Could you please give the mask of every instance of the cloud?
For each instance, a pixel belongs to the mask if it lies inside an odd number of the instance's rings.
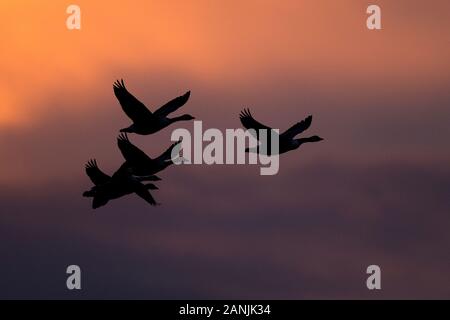
[[[2,190],[2,250],[6,263],[2,265],[4,297],[31,297],[198,298],[374,298],[365,287],[365,268],[370,264],[379,264],[383,272],[383,291],[376,297],[395,298],[422,298],[443,297],[450,293],[441,278],[450,262],[447,256],[449,237],[445,227],[450,222],[447,213],[450,206],[446,192],[450,186],[450,173],[446,167],[403,166],[400,162],[368,166],[324,161],[284,171],[281,175],[256,183],[262,177],[235,169],[215,181],[215,175],[196,175],[188,168],[172,168],[160,184],[161,190],[155,195],[164,205],[153,209],[135,197],[117,200],[100,210],[92,211],[87,200],[80,196],[81,176],[73,180],[73,185],[54,189],[49,186],[42,193]],[[80,265],[85,272],[85,289],[79,296],[64,290],[64,267],[72,263]],[[205,168],[209,173],[226,170]],[[29,287],[43,282],[36,291]],[[27,274],[19,279],[16,274]]]
[[[241,4],[238,12],[232,4],[179,3],[131,6],[112,1],[109,7],[80,0],[85,19],[81,33],[68,33],[64,28],[65,9],[50,2],[40,6],[17,2],[11,4],[1,32],[6,46],[1,66],[6,76],[2,78],[0,116],[0,253],[2,257],[0,288],[1,298],[290,298],[441,298],[450,295],[444,279],[449,266],[448,225],[450,174],[448,170],[449,152],[447,146],[450,95],[448,91],[448,42],[441,42],[446,23],[441,14],[435,19],[434,10],[444,13],[449,1],[436,1],[417,24],[399,16],[417,17],[424,7],[410,1],[381,2],[386,18],[382,34],[369,34],[364,28],[364,9],[362,5],[291,1],[283,3]],[[81,193],[91,185],[82,169],[86,160],[96,158],[103,169],[111,174],[123,160],[114,141],[119,129],[129,124],[112,93],[112,81],[123,77],[133,93],[153,109],[189,89],[193,94],[184,109],[204,121],[203,128],[240,128],[238,113],[247,106],[260,121],[284,130],[310,113],[315,118],[308,133],[324,136],[323,143],[307,145],[282,157],[278,176],[261,177],[256,166],[208,166],[172,167],[161,174],[160,190],[154,195],[164,206],[152,209],[135,196],[117,200],[94,213]],[[170,129],[147,137],[129,137],[153,157],[169,146]],[[65,267],[70,264],[79,264],[83,271],[83,292],[75,293],[65,290]],[[370,264],[380,264],[383,273],[382,292],[374,294],[365,288],[365,268]],[[14,29],[19,12],[28,23]],[[143,29],[142,20],[151,23]]]

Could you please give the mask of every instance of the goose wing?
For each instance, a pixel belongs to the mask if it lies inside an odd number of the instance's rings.
[[[94,184],[95,185],[100,185],[108,182],[111,178],[111,177],[100,170],[95,159],[90,159],[85,166],[85,169],[86,173]]]
[[[117,140],[118,144],[118,146],[122,154],[126,161],[127,162],[131,165],[144,163],[147,161],[151,160],[151,158],[141,150],[130,142],[127,135],[123,133],[121,134],[120,134]]]
[[[141,102],[128,91],[125,86],[123,80],[118,80],[113,84],[114,93],[120,104],[123,110],[130,119],[135,123],[139,123],[152,116],[152,112]]]
[[[297,135],[309,128],[312,122],[312,117],[311,115],[309,116],[303,120],[297,123],[280,135],[283,137],[287,138],[292,139]]]
[[[244,109],[240,114],[240,120],[242,124],[247,130],[251,129],[253,130],[249,132],[258,140],[259,140],[259,130],[262,129],[269,130],[273,130],[273,129],[255,120],[251,114],[249,109]],[[268,133],[267,131],[268,137],[270,137],[269,131]]]
[[[117,181],[117,179],[128,178],[131,174],[130,166],[128,162],[126,160],[114,173],[111,178],[115,180],[113,181]]]
[[[188,100],[190,96],[190,91],[187,91],[184,95],[180,96],[177,97],[168,102],[154,112],[154,115],[160,117],[165,117],[171,113],[175,111],[184,105]]]
[[[255,120],[251,114],[249,109],[244,109],[240,114],[240,120],[243,126],[247,129],[253,129],[257,131],[261,129],[272,130],[271,128]]]

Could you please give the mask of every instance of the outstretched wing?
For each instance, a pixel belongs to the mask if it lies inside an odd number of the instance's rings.
[[[149,156],[148,156],[141,150],[130,142],[127,135],[123,133],[121,134],[120,134],[117,140],[118,144],[118,146],[123,156],[128,163],[132,166],[136,164],[140,164],[149,160],[151,160]]]
[[[312,122],[312,117],[311,115],[309,116],[303,120],[297,123],[280,135],[284,137],[291,139],[295,137],[297,135],[309,128]]]
[[[157,205],[156,201],[148,190],[146,186],[140,183],[136,186],[135,191],[135,193],[140,197],[153,206]]]
[[[155,116],[164,117],[175,111],[184,105],[188,100],[190,96],[190,90],[183,95],[175,98],[168,102],[157,110],[154,113]]]
[[[240,114],[240,120],[242,124],[246,129],[251,130],[250,132],[258,141],[259,139],[259,130],[263,129],[267,130],[273,130],[273,129],[255,120],[251,114],[249,109],[244,109]],[[269,131],[267,133],[268,137],[270,137]]]
[[[112,179],[116,180],[117,178],[121,178],[125,177],[128,178],[131,174],[132,171],[131,170],[130,165],[126,160],[114,173],[112,176]]]
[[[126,114],[134,123],[138,123],[153,116],[152,115],[151,111],[141,102],[130,93],[126,88],[124,84],[123,80],[119,81],[118,80],[113,84],[114,93],[118,100],[123,110]]]
[[[100,185],[108,182],[111,178],[111,177],[100,170],[95,159],[90,159],[85,166],[86,173],[94,184],[96,185]]]
[[[257,131],[261,129],[272,130],[270,127],[266,126],[255,120],[251,114],[249,109],[244,109],[240,114],[240,120],[243,126],[247,129],[253,129]]]

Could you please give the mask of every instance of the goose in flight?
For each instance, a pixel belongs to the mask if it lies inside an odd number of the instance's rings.
[[[179,155],[181,148],[181,140],[172,144],[169,148],[156,158],[152,159],[144,152],[130,142],[126,132],[119,135],[117,140],[118,146],[127,164],[131,170],[133,175],[140,176],[150,176],[163,170],[174,163],[173,161],[177,159],[172,159],[172,153]]]
[[[141,183],[141,181],[157,181],[162,179],[154,175],[143,178],[135,177],[130,174],[128,166],[124,163],[113,175],[112,177],[100,170],[95,159],[88,161],[85,167],[86,173],[94,185],[90,190],[83,193],[84,197],[93,197],[92,208],[96,209],[107,204],[111,200],[119,198],[130,194],[135,193],[140,197],[153,206],[158,205],[149,191],[158,189],[153,183],[145,184]]]
[[[312,117],[311,115],[299,122],[298,122],[284,132],[278,135],[279,141],[279,154],[285,153],[292,150],[299,148],[302,144],[310,142],[318,142],[323,140],[322,138],[316,135],[303,138],[295,138],[295,137],[309,128],[312,122]],[[254,119],[249,109],[244,109],[240,114],[240,120],[243,126],[247,129],[252,129],[256,131],[256,139],[259,140],[259,130],[262,129],[268,130],[267,133],[268,144],[266,153],[271,156],[270,144],[271,134],[269,134],[273,129],[261,123]],[[259,152],[263,153],[259,145],[255,148],[246,148],[246,152]]]
[[[126,128],[121,129],[120,132],[133,133],[144,135],[152,134],[159,131],[173,123],[179,121],[187,121],[195,118],[189,114],[185,114],[177,117],[169,118],[168,115],[180,108],[187,102],[190,96],[190,91],[168,102],[152,113],[148,108],[128,91],[125,86],[123,80],[119,81],[118,80],[113,84],[114,93],[126,115],[133,121],[132,125]]]

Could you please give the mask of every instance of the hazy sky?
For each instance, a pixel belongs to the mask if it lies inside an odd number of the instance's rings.
[[[450,135],[450,2],[446,0],[420,1],[299,0],[193,1],[31,1],[0,1],[0,250],[1,262],[0,297],[198,298],[449,298],[450,151],[447,140]],[[130,90],[152,109],[191,89],[191,98],[179,113],[188,112],[203,122],[204,128],[239,128],[238,112],[247,106],[259,121],[283,130],[312,113],[314,121],[308,133],[323,136],[324,142],[308,145],[281,158],[279,175],[262,178],[256,166],[179,166],[165,170],[155,196],[163,205],[155,209],[134,196],[117,200],[94,212],[82,192],[91,186],[84,172],[84,162],[93,157],[110,174],[123,162],[115,141],[119,129],[131,124],[113,95],[112,83],[122,77]],[[192,122],[185,122],[148,137],[130,135],[131,140],[153,157],[168,147],[171,131],[181,126],[192,130]],[[68,292],[65,288],[65,268],[70,264],[79,264],[83,272],[83,292]],[[382,266],[382,292],[369,292],[365,286],[367,265]],[[366,27],[367,5],[378,4],[382,10],[382,31],[369,31]],[[73,3],[80,5],[82,29],[74,32],[66,29],[66,7]]]

